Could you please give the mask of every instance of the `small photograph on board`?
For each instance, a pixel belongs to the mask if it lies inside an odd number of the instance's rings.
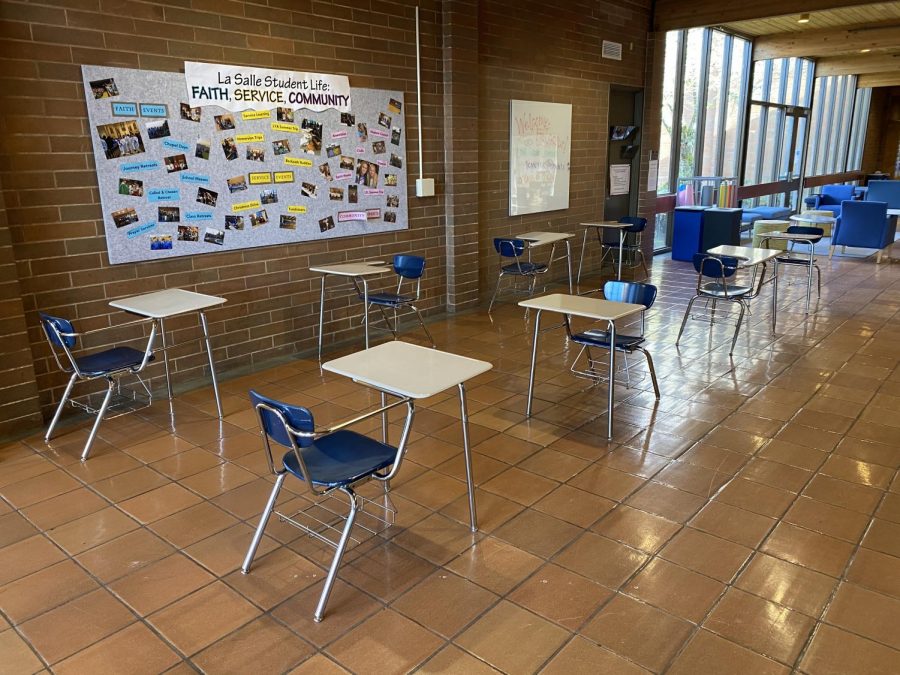
[[[195,157],[205,160],[209,160],[210,149],[211,145],[209,139],[198,139],[196,143],[195,150]]]
[[[380,140],[372,143],[372,150],[374,154],[384,154],[386,151],[386,146],[384,140]]]
[[[399,155],[391,153],[390,165],[397,168],[402,168],[402,159]]]
[[[351,113],[344,112],[340,114],[340,123],[345,126],[351,127],[356,124],[355,119],[355,115]]]
[[[98,135],[103,145],[106,158],[110,159],[137,154],[145,152],[143,141],[136,120],[130,120],[97,126]]]
[[[119,94],[116,84],[113,78],[109,78],[90,82],[90,86],[95,99],[110,98],[108,97],[118,96]]]
[[[147,122],[146,125],[147,135],[151,140],[171,136],[168,120],[160,120],[162,121]]]
[[[273,189],[265,190],[260,192],[260,204],[272,204],[278,202],[278,198],[277,191]]]
[[[138,214],[134,208],[126,208],[121,210],[113,211],[111,214],[114,224],[118,229],[139,221]]]
[[[246,190],[248,189],[248,186],[246,178],[244,175],[240,175],[227,179],[227,183],[230,193],[233,193]]]
[[[244,220],[243,216],[237,215],[225,215],[225,230],[244,230]]]
[[[365,183],[368,171],[369,163],[367,160],[360,159],[356,170],[355,183],[359,185],[365,185]]]
[[[390,98],[388,105],[388,110],[393,113],[400,113],[402,108],[402,103],[396,99]]]
[[[289,140],[287,139],[280,139],[272,141],[274,155],[278,156],[290,153],[291,150]]]
[[[321,164],[318,168],[320,172],[326,181],[330,182],[334,179],[329,165],[327,162]]]
[[[297,217],[294,215],[286,215],[282,214],[280,217],[279,228],[284,229],[295,230],[297,226]]]
[[[351,156],[341,155],[339,167],[344,170],[351,170],[351,171],[355,169],[355,158]]]
[[[400,145],[402,131],[400,127],[393,127],[391,133],[391,143],[395,145]]]
[[[334,221],[332,216],[328,216],[323,218],[318,221],[320,229],[320,232],[324,233],[329,230],[334,229]]]
[[[387,187],[395,187],[398,185],[397,174],[390,174],[386,173],[384,176],[384,185]]]
[[[261,209],[258,211],[250,214],[250,223],[253,228],[263,225],[269,222],[269,218],[266,209]]]
[[[639,146],[635,144],[629,144],[623,145],[620,149],[620,158],[628,160],[633,159],[639,150]]]
[[[373,188],[378,187],[379,177],[379,166],[373,162],[369,162],[366,173],[364,183],[366,187]]]
[[[120,178],[119,183],[118,194],[137,197],[144,197],[144,191],[143,182],[139,180]]]
[[[348,198],[348,203],[358,203],[358,189],[357,185],[353,184],[348,186],[347,190]]]
[[[400,200],[399,195],[387,195],[386,200],[386,207],[391,208],[399,208],[400,204]]]
[[[182,154],[165,157],[164,162],[167,172],[170,173],[186,170],[188,167],[185,155]]]
[[[215,192],[202,187],[199,187],[196,201],[207,206],[215,207],[217,202],[218,194]]]
[[[213,228],[206,228],[204,235],[204,242],[222,246],[224,243],[225,231]]]
[[[392,223],[396,223],[396,213],[392,211],[384,211],[384,222]]]
[[[301,194],[306,197],[316,198],[316,185],[307,182],[303,182],[301,185]]]
[[[610,140],[626,140],[632,135],[637,128],[636,126],[613,126],[610,130]]]
[[[246,149],[246,159],[252,161],[265,162],[265,149],[261,147],[257,146],[248,145]]]
[[[224,155],[226,160],[230,161],[238,158],[238,152],[237,145],[233,137],[229,137],[222,140],[221,143]]]
[[[357,125],[357,130],[358,142],[362,143],[367,141],[368,137],[367,125],[363,122],[359,122]]]
[[[301,123],[301,127],[306,133],[306,137],[303,148],[302,148],[306,154],[320,154],[322,146],[322,124],[312,119],[304,118]]]
[[[290,108],[282,107],[277,107],[276,112],[276,119],[281,122],[294,123],[294,110]]]
[[[189,104],[181,102],[179,107],[180,109],[180,115],[181,119],[199,123],[201,120],[202,107],[191,107]]]
[[[326,151],[328,158],[332,158],[338,156],[342,154],[341,146],[338,144],[332,144],[327,146]]]
[[[180,207],[173,207],[165,206],[167,207],[160,206],[158,209],[158,222],[180,222]]]
[[[150,235],[150,251],[163,250],[171,250],[173,247],[173,242],[172,235],[168,234],[164,235]]]
[[[178,227],[177,238],[179,241],[194,242],[199,242],[199,227],[190,225],[179,225]]]
[[[390,129],[392,120],[391,116],[384,113],[379,113],[378,120],[378,124],[386,129]]]
[[[329,189],[329,197],[331,201],[343,201],[344,193],[343,188],[333,187]]]
[[[234,117],[231,113],[226,113],[214,116],[216,130],[221,131],[232,130],[236,128]]]

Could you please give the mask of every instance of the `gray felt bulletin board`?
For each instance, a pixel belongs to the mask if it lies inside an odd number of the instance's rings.
[[[110,262],[116,264],[407,229],[408,225],[405,129],[402,92],[352,88],[350,113],[330,109],[323,112],[281,107],[231,112],[214,105],[190,108],[183,74],[83,65],[82,70]]]

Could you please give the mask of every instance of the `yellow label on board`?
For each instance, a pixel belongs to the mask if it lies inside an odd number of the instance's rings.
[[[266,110],[258,111],[251,110],[247,111],[243,111],[241,114],[243,120],[253,120],[266,119],[271,117],[270,111]]]
[[[274,131],[297,133],[300,131],[300,127],[297,124],[281,122],[271,122],[271,129]]]
[[[243,134],[235,136],[235,141],[239,144],[258,142],[263,142],[265,138],[264,134],[260,133],[255,133],[251,134]]]
[[[274,179],[275,183],[294,183],[294,171],[281,171],[274,173]]]
[[[309,167],[313,167],[313,160],[290,157],[285,157],[285,164],[290,166]]]
[[[252,200],[249,201],[238,203],[232,205],[232,212],[242,211],[251,209],[260,208],[261,204],[259,200]]]
[[[307,213],[307,207],[303,205],[288,205],[288,213],[296,213],[303,214]]]
[[[254,185],[267,184],[272,182],[272,174],[268,172],[257,172],[249,174],[249,180],[250,184]]]

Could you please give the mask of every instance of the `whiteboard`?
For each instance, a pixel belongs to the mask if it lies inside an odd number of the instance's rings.
[[[572,105],[518,100],[510,100],[510,137],[509,216],[566,209],[569,205],[571,130]]]
[[[84,65],[82,70],[110,264],[117,264],[394,231],[408,228],[405,128],[402,92],[352,88],[351,113],[282,108],[230,112],[215,105],[190,108],[184,74]],[[363,165],[372,176],[359,175]]]

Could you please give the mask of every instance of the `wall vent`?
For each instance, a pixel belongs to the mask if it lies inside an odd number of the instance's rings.
[[[622,43],[612,42],[613,41],[602,40],[602,52],[601,54],[602,58],[607,59],[621,61],[622,59]]]

